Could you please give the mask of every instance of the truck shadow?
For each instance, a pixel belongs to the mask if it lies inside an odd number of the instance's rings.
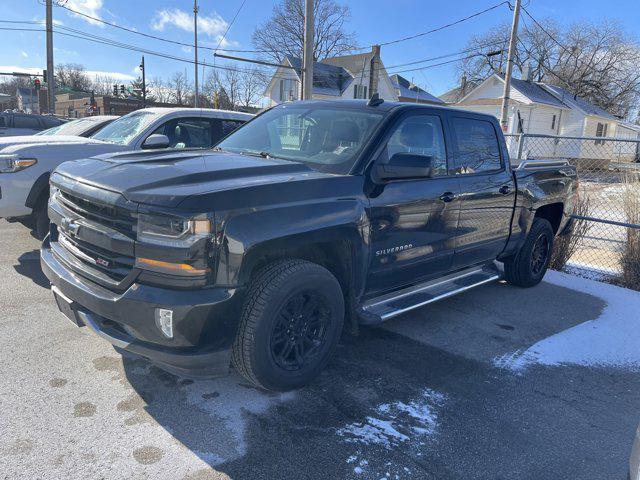
[[[39,250],[33,250],[22,254],[17,258],[18,263],[14,267],[15,271],[19,274],[29,278],[37,285],[46,289],[50,288],[50,283],[42,271],[40,264],[40,254]]]
[[[277,394],[257,390],[234,372],[224,379],[190,380],[166,373],[145,360],[127,354],[123,355],[123,381],[132,387],[131,397],[117,405],[127,426],[156,421],[182,445],[210,466],[185,478],[219,478],[220,472],[236,478],[383,478],[476,478],[480,471],[496,479],[527,470],[529,460],[517,445],[527,445],[538,459],[548,458],[548,467],[572,476],[571,468],[587,454],[599,455],[585,446],[577,453],[574,447],[575,426],[566,413],[567,375],[580,375],[582,384],[570,388],[577,397],[597,387],[590,382],[613,382],[609,376],[585,375],[583,369],[567,368],[551,375],[547,369],[535,367],[523,377],[495,369],[490,360],[508,348],[525,348],[547,336],[597,317],[604,306],[600,299],[545,283],[527,292],[497,283],[397,320],[410,322],[402,334],[388,330],[398,327],[363,329],[358,337],[344,337],[333,361],[314,384],[292,393]],[[626,445],[609,432],[594,435],[607,446],[607,455],[626,457]],[[541,419],[554,427],[531,438],[525,426]],[[479,308],[481,324],[470,332],[466,325],[470,304]],[[505,308],[515,309],[519,300],[527,314],[505,313]],[[541,387],[549,397],[531,399]],[[526,296],[538,296],[537,302],[522,299]]]

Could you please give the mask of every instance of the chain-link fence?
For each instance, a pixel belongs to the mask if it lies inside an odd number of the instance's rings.
[[[634,139],[595,137],[570,137],[529,134],[507,135],[507,143],[512,160],[515,164],[524,159],[564,158],[576,166],[580,183],[578,204],[574,213],[574,222],[578,225],[573,240],[573,248],[567,252],[569,257],[558,261],[560,267],[599,279],[619,283],[632,288],[640,289],[640,140]]]

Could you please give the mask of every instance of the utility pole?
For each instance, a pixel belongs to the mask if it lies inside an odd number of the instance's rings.
[[[198,11],[197,0],[194,0],[194,6],[193,10],[194,14],[194,43],[195,63],[194,76],[195,80],[194,84],[195,88],[194,107],[198,108],[199,104],[199,96],[198,89],[199,91],[198,82],[198,42],[197,17]]]
[[[513,60],[515,53],[517,38],[517,34],[520,10],[521,6],[521,0],[515,0],[515,5],[513,15],[513,19],[510,38],[505,76],[505,81],[502,104],[500,122],[502,130],[506,133],[508,128],[508,109],[510,89],[513,66]]]
[[[144,56],[142,56],[142,60],[140,66],[142,74],[142,99],[143,105],[142,103],[143,108],[146,108],[146,84],[145,67],[145,63]]]
[[[52,0],[46,0],[46,46],[47,68],[47,88],[48,110],[50,114],[55,114],[55,88],[54,71],[53,48],[53,33],[52,4]]]
[[[303,58],[303,69],[302,100],[312,100],[313,84],[313,64],[314,60],[313,56],[314,38],[314,0],[305,0],[305,16],[304,35]]]

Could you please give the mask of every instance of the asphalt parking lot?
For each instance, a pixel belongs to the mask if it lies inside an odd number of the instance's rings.
[[[640,294],[581,280],[574,289],[572,279],[555,273],[535,289],[522,290],[502,284],[488,285],[403,317],[381,328],[363,329],[357,338],[345,338],[329,368],[308,388],[285,394],[270,394],[258,391],[234,374],[222,379],[193,381],[167,374],[142,359],[122,355],[86,329],[77,329],[58,312],[39,267],[38,244],[21,224],[0,223],[0,479],[253,479],[342,478],[365,479],[449,478],[534,479],[625,479],[631,442],[640,416],[640,327],[636,327]]]

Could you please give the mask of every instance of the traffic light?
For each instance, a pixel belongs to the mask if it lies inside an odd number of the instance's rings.
[[[123,96],[125,93],[125,87],[122,83],[120,86],[120,92]]]
[[[115,84],[113,86],[113,95],[116,96],[118,95],[118,86],[119,85]]]
[[[45,70],[47,69],[43,70],[43,82],[46,83],[47,83],[47,70]]]
[[[41,87],[41,83],[40,79],[36,78],[34,81],[34,86],[36,91],[40,91]]]

